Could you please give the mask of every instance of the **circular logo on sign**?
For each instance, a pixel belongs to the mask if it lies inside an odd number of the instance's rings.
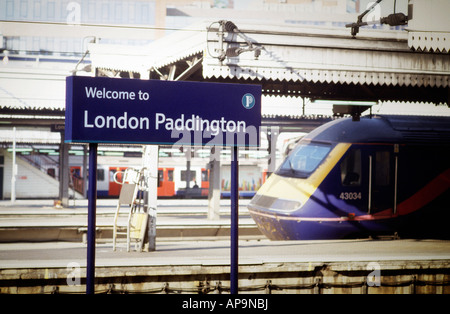
[[[246,93],[242,98],[242,104],[244,108],[249,109],[253,108],[253,107],[255,104],[256,103],[255,98],[252,94],[248,93]]]

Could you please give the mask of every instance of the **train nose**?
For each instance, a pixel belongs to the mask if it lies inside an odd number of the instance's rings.
[[[256,194],[253,198],[249,204],[249,208],[261,211],[267,211],[285,213],[292,212],[298,210],[303,204],[298,200],[285,199],[281,198],[268,196],[266,195]]]
[[[300,201],[296,200],[292,200],[258,194],[256,194],[248,206],[251,215],[261,232],[267,237],[272,240],[278,240],[289,239],[292,232],[289,228],[286,229],[285,223],[278,218],[288,215],[300,209],[302,205]]]

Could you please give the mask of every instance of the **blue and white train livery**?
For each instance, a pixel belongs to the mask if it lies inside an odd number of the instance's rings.
[[[303,138],[284,161],[275,173],[270,176],[248,205],[250,213],[262,232],[270,239],[337,239],[397,234],[401,237],[422,238],[450,238],[450,117],[373,116],[354,121],[350,118],[334,120],[318,128]]]

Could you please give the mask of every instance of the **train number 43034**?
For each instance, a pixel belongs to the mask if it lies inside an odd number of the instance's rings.
[[[361,192],[342,192],[339,197],[340,199],[345,200],[358,200],[362,199],[362,195]]]

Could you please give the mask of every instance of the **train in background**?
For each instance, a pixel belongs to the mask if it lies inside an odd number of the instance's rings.
[[[323,125],[302,138],[282,163],[257,192],[248,205],[249,211],[262,233],[272,240],[308,240],[354,238],[387,235],[414,238],[450,238],[450,117],[402,116],[373,116],[354,121],[350,118],[335,120]]]
[[[201,165],[204,161],[194,163],[190,168],[190,176],[189,189],[187,189],[188,172],[186,166],[187,165],[167,164],[158,168],[158,189],[157,194],[159,198],[180,198],[184,197],[199,198],[207,198],[209,191],[209,174],[210,170],[205,166]],[[122,172],[131,167],[135,168],[139,168],[141,163],[141,158],[118,158],[110,156],[99,156],[97,168],[97,194],[99,198],[117,197],[119,196],[121,188]],[[244,165],[240,167],[239,189],[240,197],[253,197],[257,191],[264,182],[268,171],[258,165]],[[229,197],[230,193],[230,165],[221,165],[221,193],[222,197]],[[81,189],[82,166],[77,162],[73,163],[70,167],[73,186]]]

